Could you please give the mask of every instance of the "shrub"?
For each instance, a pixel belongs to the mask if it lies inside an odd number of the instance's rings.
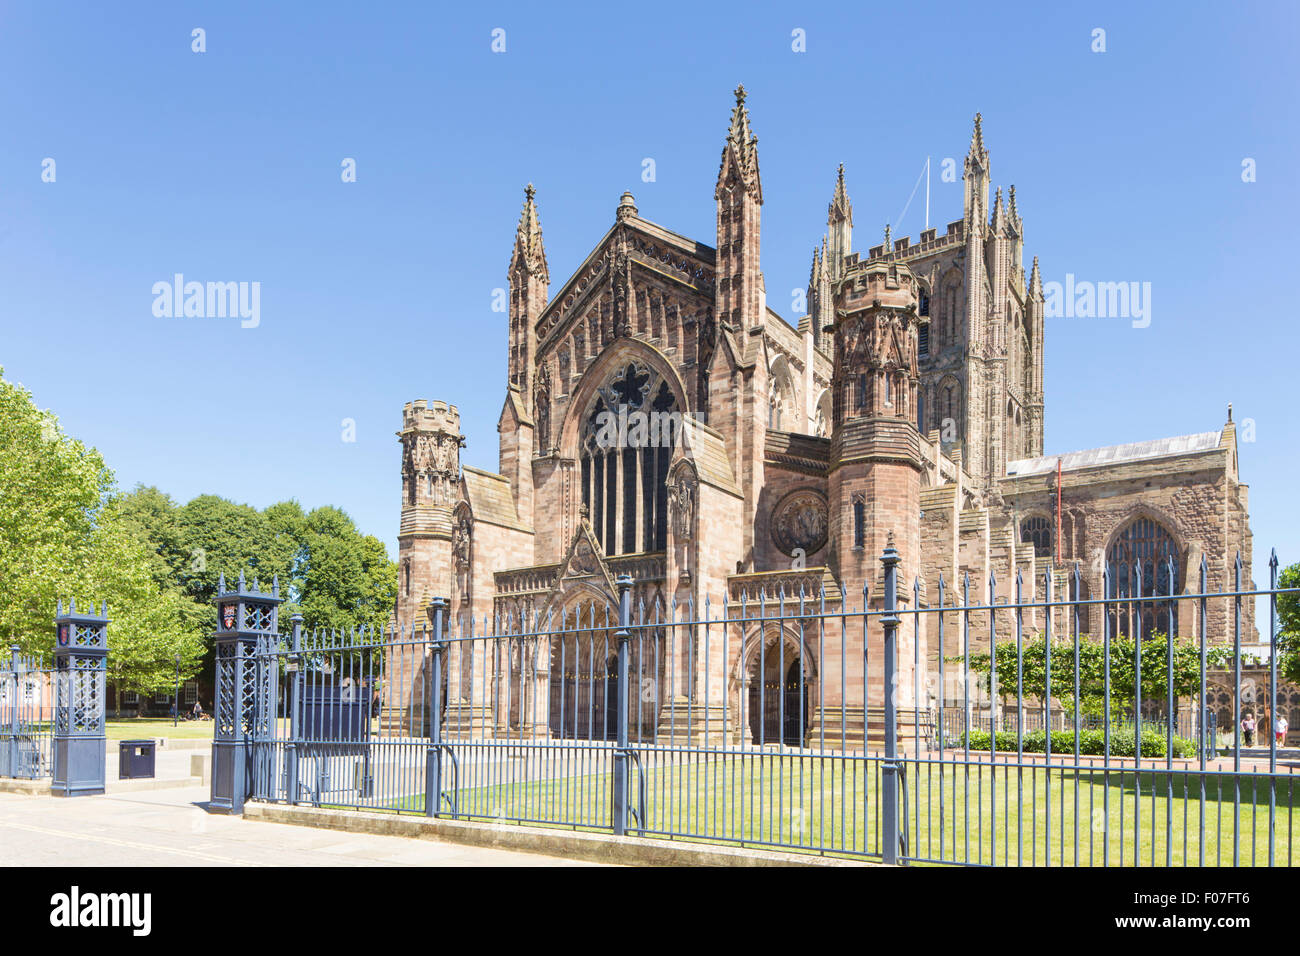
[[[1110,753],[1112,757],[1134,757],[1136,736],[1131,726],[1114,730],[1110,736]],[[1078,755],[1101,756],[1105,751],[1105,739],[1103,731],[1098,728],[1080,731]],[[1144,729],[1142,736],[1142,756],[1147,757],[1166,757],[1166,735],[1154,729]],[[1052,753],[1071,754],[1075,753],[1075,737],[1073,731],[1053,731],[1052,736]],[[1027,753],[1044,753],[1046,748],[1046,734],[1042,729],[1025,732],[1022,742],[1023,751]],[[1173,757],[1192,757],[1196,751],[1196,742],[1180,737],[1173,737]],[[1016,733],[1003,731],[997,733],[996,750],[1013,752],[1017,750]],[[969,735],[971,751],[988,751],[990,743],[989,732],[973,731]],[[961,746],[963,737],[945,737],[945,746]]]

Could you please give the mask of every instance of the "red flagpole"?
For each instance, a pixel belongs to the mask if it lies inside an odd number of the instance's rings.
[[[1057,528],[1056,543],[1056,563],[1058,567],[1061,562],[1061,489],[1062,459],[1058,457],[1056,519]]]

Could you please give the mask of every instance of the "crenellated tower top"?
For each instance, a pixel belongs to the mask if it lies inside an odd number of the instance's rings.
[[[430,432],[439,432],[456,435],[460,435],[460,421],[459,412],[456,406],[437,400],[431,402],[425,399],[419,399],[405,404],[403,412],[403,429],[399,436],[411,431]]]

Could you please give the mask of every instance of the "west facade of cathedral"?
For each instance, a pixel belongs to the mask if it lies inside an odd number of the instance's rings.
[[[936,607],[959,602],[968,576],[971,603],[1007,603],[1019,571],[1026,600],[1043,598],[1049,578],[1055,597],[1102,598],[1104,568],[1122,569],[1110,593],[1170,591],[1197,592],[1203,558],[1211,590],[1232,588],[1239,551],[1243,589],[1249,586],[1251,542],[1246,486],[1238,479],[1235,425],[1168,439],[1044,457],[1044,292],[1037,259],[1023,267],[1024,228],[1014,188],[995,190],[978,115],[964,166],[963,216],[945,227],[854,251],[852,207],[841,166],[829,205],[826,232],[813,254],[807,314],[789,321],[768,306],[760,263],[763,186],[743,87],[737,91],[714,191],[717,230],[706,244],[642,218],[630,193],[623,196],[611,227],[570,277],[552,286],[534,191],[528,187],[509,266],[508,375],[499,423],[499,465],[495,474],[459,464],[463,438],[455,405],[420,400],[403,412],[399,624],[422,625],[430,598],[446,597],[457,629],[501,633],[614,613],[617,577],[631,575],[634,603],[685,619],[721,605],[814,596],[829,609],[881,606],[881,553],[892,543],[900,557],[900,608]],[[817,644],[779,628],[737,626],[708,662],[678,648],[657,661],[652,698],[667,712],[674,701],[739,715],[779,641],[809,683],[836,674],[815,692],[826,705],[806,731],[852,725],[844,744],[862,742],[881,696],[880,653],[867,655],[867,701],[838,675],[861,675],[864,645],[881,640],[874,623]],[[922,627],[900,629],[898,699],[906,715],[932,706],[936,658],[960,652],[956,615],[946,615],[941,649],[936,615],[925,615]],[[1166,631],[1169,605],[1151,602],[1111,620],[1117,631]],[[471,717],[486,731],[522,729],[530,709],[519,701]],[[1209,607],[1209,633],[1224,635],[1232,609],[1220,598]],[[1080,629],[1100,635],[1104,607],[1084,605]],[[1027,626],[1064,634],[1067,622],[1028,613]],[[533,673],[555,670],[545,651],[522,649]],[[1199,623],[1180,601],[1174,628],[1193,636]],[[706,724],[731,737],[751,732],[731,717]],[[914,694],[913,659],[928,662],[921,696]],[[487,680],[481,661],[465,665],[463,680]],[[1252,608],[1244,608],[1245,633],[1253,635]],[[530,731],[561,732],[541,720]]]

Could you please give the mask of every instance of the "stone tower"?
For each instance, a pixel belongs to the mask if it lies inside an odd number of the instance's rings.
[[[989,416],[991,383],[989,325],[989,280],[985,258],[985,240],[988,229],[989,155],[984,145],[980,115],[976,114],[973,133],[964,168],[963,231],[966,245],[965,302],[966,395],[964,403],[963,456],[966,468],[982,485],[986,485],[993,470],[990,457],[991,431]]]
[[[862,263],[850,255],[835,286],[832,372],[833,416],[827,489],[832,564],[848,607],[862,608],[864,585],[869,589],[869,607],[883,607],[883,574],[880,555],[892,543],[900,553],[898,608],[914,608],[912,581],[921,572],[920,495],[923,467],[916,418],[919,317],[917,311],[916,280],[907,266],[886,255]],[[882,631],[874,618],[868,628],[868,705],[865,718],[875,737],[883,701]],[[898,633],[898,706],[910,714],[914,706],[913,625],[909,619]],[[861,669],[861,634],[849,636],[847,667]],[[921,660],[925,661],[925,622],[920,628]],[[855,709],[849,722],[863,719]]]
[[[863,583],[874,584],[880,568],[879,557],[891,536],[902,557],[900,580],[909,581],[919,568],[919,499],[922,465],[916,418],[918,321],[914,277],[905,264],[878,258],[862,265],[851,260],[836,288],[833,369],[833,424],[828,493],[835,566],[848,595],[859,600]]]
[[[1023,265],[1024,225],[1017,206],[1015,187],[1011,186],[1005,201],[1000,187],[994,190],[990,209],[991,176],[989,154],[984,142],[981,116],[977,114],[965,164],[962,232],[965,248],[964,375],[966,392],[964,404],[963,457],[967,470],[985,490],[1005,475],[1007,462],[1042,455],[1044,406],[1043,375],[1044,300],[1037,268],[1027,282]]]
[[[553,392],[546,366],[537,364],[536,325],[548,303],[549,275],[533,187],[530,183],[525,190],[525,201],[518,225],[509,268],[508,363],[507,395],[498,421],[500,474],[508,480],[516,496],[520,513],[532,517],[534,490],[533,457],[549,455],[553,432],[549,422]]]
[[[714,313],[717,327],[701,333],[698,360],[702,384],[700,405],[708,409],[708,423],[728,437],[728,448],[736,465],[736,476],[745,499],[742,566],[753,566],[755,520],[763,476],[768,400],[768,359],[762,355],[766,305],[764,281],[760,266],[761,209],[763,200],[756,139],[751,130],[744,86],[738,86],[715,188],[716,220],[716,279]],[[713,362],[717,339],[725,331],[741,353],[732,357],[741,374],[733,380],[728,363]]]
[[[457,407],[439,401],[418,400],[404,405],[403,428],[397,435],[402,445],[402,510],[398,537],[399,551],[399,590],[397,620],[405,626],[424,624],[423,605],[430,597],[444,597],[452,593],[453,510],[459,498],[460,449],[464,444]]]

